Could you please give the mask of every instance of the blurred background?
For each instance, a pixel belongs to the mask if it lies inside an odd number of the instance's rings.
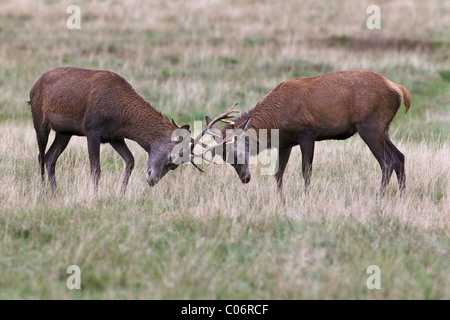
[[[0,120],[30,120],[29,110],[24,103],[35,80],[45,71],[62,66],[73,66],[114,71],[129,80],[137,91],[165,114],[176,119],[181,123],[203,118],[204,113],[215,114],[237,101],[244,110],[251,108],[281,81],[292,78],[311,76],[333,71],[366,69],[375,71],[408,88],[413,96],[412,116],[402,123],[415,129],[403,134],[417,138],[439,138],[443,133],[443,115],[449,102],[448,95],[437,101],[433,100],[440,92],[448,90],[445,83],[450,81],[450,1],[377,1],[381,11],[381,30],[368,30],[366,22],[370,16],[366,11],[373,1],[269,1],[224,1],[220,0],[178,1],[77,1],[19,1],[0,1]],[[65,24],[70,15],[65,11],[70,4],[77,4],[81,10],[81,30],[69,30]],[[419,115],[428,119],[426,123],[412,123]]]

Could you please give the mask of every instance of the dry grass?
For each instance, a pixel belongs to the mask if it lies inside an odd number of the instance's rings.
[[[125,5],[112,1],[81,2],[82,30],[70,31],[65,28],[67,1],[0,1],[0,298],[135,298],[168,299],[178,298],[237,299],[449,299],[450,271],[448,261],[450,246],[449,189],[449,119],[450,93],[448,84],[438,74],[449,69],[450,7],[446,1],[381,1],[382,30],[370,31],[365,28],[366,10],[371,1],[213,1],[128,1]],[[58,196],[53,199],[41,190],[35,136],[26,102],[31,86],[42,72],[63,65],[108,69],[124,76],[146,99],[179,122],[189,123],[208,114],[217,114],[237,100],[244,111],[263,98],[270,89],[285,79],[348,69],[372,69],[405,86],[412,92],[413,104],[406,118],[402,106],[392,125],[392,140],[406,156],[407,192],[400,200],[394,175],[385,199],[376,199],[381,176],[378,164],[360,138],[317,143],[310,196],[304,197],[299,149],[294,151],[285,175],[285,204],[277,196],[274,177],[259,175],[260,166],[252,167],[253,179],[249,185],[242,185],[231,167],[215,165],[202,175],[188,164],[168,174],[154,189],[145,182],[146,153],[134,143],[128,141],[137,163],[124,198],[118,195],[123,172],[123,161],[108,145],[101,148],[102,173],[99,199],[92,199],[86,142],[85,138],[73,138],[57,165]],[[66,289],[66,267],[77,263],[82,269],[82,290],[77,292]],[[365,269],[375,263],[382,269],[382,290],[367,290]]]
[[[449,202],[447,192],[450,171],[448,165],[450,150],[447,144],[438,149],[431,148],[425,144],[401,143],[397,145],[407,156],[407,181],[408,191],[404,198],[398,198],[395,174],[393,175],[386,199],[379,200],[376,196],[380,182],[381,174],[377,162],[367,147],[357,136],[346,142],[322,142],[317,144],[312,183],[312,196],[307,198],[303,193],[303,180],[301,176],[301,152],[295,149],[289,163],[285,177],[286,205],[282,204],[276,193],[275,179],[271,176],[258,175],[259,166],[252,165],[253,179],[250,185],[241,185],[233,169],[227,165],[211,165],[206,174],[199,174],[191,165],[184,165],[176,171],[171,173],[154,188],[148,186],[145,178],[147,155],[135,142],[127,141],[138,162],[129,183],[127,194],[122,198],[118,195],[123,171],[123,161],[108,144],[102,148],[102,175],[100,183],[100,200],[117,198],[121,201],[137,201],[142,198],[157,199],[171,198],[177,200],[179,208],[195,218],[207,219],[211,212],[222,212],[225,201],[227,209],[223,214],[231,217],[244,211],[250,216],[258,216],[262,211],[277,212],[281,205],[283,209],[279,213],[289,218],[316,221],[328,220],[335,221],[348,217],[365,224],[373,217],[373,212],[380,210],[382,215],[392,213],[400,222],[415,228],[427,230],[439,230],[450,237]],[[3,179],[2,206],[4,210],[32,210],[41,206],[56,207],[74,204],[93,209],[99,204],[93,198],[85,138],[74,137],[69,146],[58,162],[57,177],[59,188],[58,197],[54,199],[42,191],[36,153],[35,132],[27,124],[2,127],[0,133],[2,137],[0,148]]]

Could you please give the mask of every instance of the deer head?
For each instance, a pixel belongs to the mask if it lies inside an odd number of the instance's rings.
[[[161,178],[165,176],[169,171],[174,170],[178,167],[180,163],[173,161],[172,152],[176,147],[179,141],[172,141],[171,137],[167,136],[162,141],[158,141],[158,143],[153,145],[149,148],[148,155],[148,164],[146,178],[147,181],[150,186],[153,186],[157,184]],[[188,124],[179,128],[190,133]]]

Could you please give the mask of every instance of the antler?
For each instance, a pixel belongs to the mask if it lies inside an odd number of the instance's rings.
[[[171,119],[171,121],[176,127],[180,129],[182,127],[173,119]],[[207,145],[203,143],[202,142],[202,145],[205,149],[207,146]],[[191,143],[195,142],[194,141],[194,139],[192,136],[191,138]],[[193,151],[193,148],[192,149]]]
[[[232,121],[227,119],[234,118],[239,112],[240,111],[233,109],[239,104],[237,103],[236,103],[230,107],[227,111],[213,119],[192,142],[192,148],[193,148],[198,144],[200,140],[203,136],[206,133],[210,134],[214,136],[219,136],[213,132],[210,131],[211,127],[216,123],[220,121],[221,122],[229,124],[233,129],[234,132],[235,128],[235,123]],[[210,147],[205,146],[208,148]]]
[[[200,158],[205,161],[208,162],[208,165],[214,162],[212,162],[212,161],[203,157],[203,155],[196,154],[193,150],[195,145],[193,143],[195,138],[191,137],[191,152],[190,161],[193,166],[198,170],[203,173],[205,171],[200,168],[197,165],[194,161],[195,156],[196,157]],[[182,127],[173,119],[171,119],[171,121],[176,127],[180,129]],[[203,148],[207,148],[209,146],[202,142],[201,144]]]
[[[181,127],[172,117],[171,121],[177,128],[181,128]]]
[[[204,155],[213,149],[220,145],[216,144],[212,146],[209,146],[202,142],[201,144],[203,148],[207,150],[200,155],[193,152],[194,148],[198,144],[205,133],[218,137],[222,137],[222,135],[214,132],[210,131],[213,125],[220,121],[227,124],[231,126],[233,130],[233,134],[231,137],[227,136],[223,142],[228,143],[231,141],[234,141],[235,122],[227,119],[233,118],[240,112],[234,108],[239,104],[235,103],[228,109],[222,114],[213,119],[202,131],[195,139],[191,136],[191,162],[195,168],[202,172],[205,172],[197,166],[194,162],[194,158],[197,157],[201,158],[210,164],[213,163],[211,160],[205,158]],[[182,127],[172,118],[172,123],[178,128]]]
[[[203,151],[202,155],[204,156],[205,155],[212,150],[224,144],[227,144],[234,143],[235,139],[237,139],[242,133],[238,135],[236,135],[235,123],[231,121],[230,122],[226,122],[231,124],[233,130],[233,134],[231,136],[227,135],[226,136],[224,140],[220,143],[212,145],[207,146],[205,151]],[[249,117],[243,125],[243,131],[247,131],[246,130],[251,119],[251,117]],[[208,161],[210,160],[203,157],[203,159]],[[211,163],[210,161],[208,165]]]
[[[194,157],[198,155],[191,155],[191,157],[190,161],[193,166],[198,170],[203,173],[205,172],[205,171],[198,167],[196,163],[195,165],[194,158]]]

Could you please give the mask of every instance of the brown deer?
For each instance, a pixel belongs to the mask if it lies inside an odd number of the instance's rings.
[[[125,142],[125,138],[136,141],[148,154],[149,159],[146,178],[149,185],[153,186],[170,170],[175,170],[179,166],[171,159],[171,151],[178,142],[172,140],[171,135],[177,127],[139,95],[126,80],[117,74],[106,71],[64,67],[45,72],[36,82],[30,92],[30,105],[39,148],[39,160],[42,183],[45,188],[45,168],[46,166],[53,196],[56,192],[55,166],[58,158],[65,149],[73,135],[87,136],[88,150],[95,195],[98,195],[98,183],[100,176],[100,143],[109,143],[125,161],[125,175],[120,189],[123,195],[134,166],[134,158]],[[55,140],[46,154],[45,152],[51,128],[56,132]],[[189,130],[189,125],[184,125],[182,129]]]
[[[411,102],[411,96],[407,89],[374,72],[366,71],[344,71],[312,77],[289,80],[278,85],[250,110],[232,122],[221,131],[223,137],[228,128],[255,129],[257,152],[261,151],[258,142],[260,129],[279,129],[278,170],[275,175],[278,188],[281,195],[283,175],[293,146],[300,145],[302,156],[302,171],[305,184],[305,191],[308,192],[310,183],[315,141],[331,139],[343,140],[349,138],[357,132],[368,146],[380,165],[382,172],[380,195],[384,194],[394,169],[398,179],[400,194],[404,192],[406,179],[404,167],[405,156],[393,145],[388,135],[389,126],[403,101],[408,112]],[[225,143],[213,145],[207,151],[222,146],[225,161],[232,164],[243,183],[249,183],[251,176],[248,165],[249,159],[249,139],[246,140],[244,163],[237,162],[237,140],[234,140],[234,148],[226,148],[231,139],[225,139]],[[217,126],[211,122],[211,118],[205,117],[210,129],[218,130]],[[271,146],[269,134],[267,146]]]

